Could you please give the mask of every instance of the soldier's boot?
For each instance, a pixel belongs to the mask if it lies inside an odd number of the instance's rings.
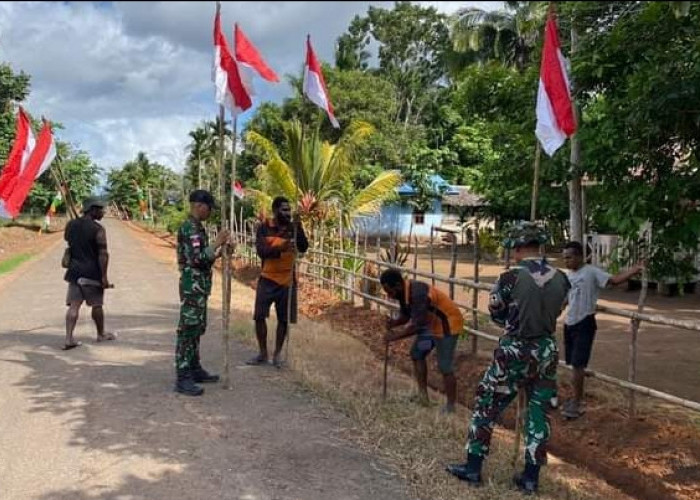
[[[199,383],[214,383],[219,382],[220,376],[215,374],[211,374],[204,369],[201,365],[193,369],[193,376],[194,382]]]
[[[177,381],[175,387],[175,392],[191,396],[199,396],[204,393],[204,389],[195,384],[194,378],[191,370],[187,369],[177,369]]]
[[[194,382],[199,383],[215,383],[219,381],[220,377],[219,375],[211,374],[204,369],[201,365],[198,351],[196,357],[194,361],[192,371]]]
[[[471,454],[468,454],[466,463],[458,464],[451,464],[446,467],[446,470],[461,480],[466,482],[473,486],[480,486],[482,482],[481,473],[483,457]]]
[[[515,486],[525,495],[532,495],[537,493],[538,489],[538,485],[540,466],[532,464],[526,463],[525,468],[522,474],[516,475],[513,479]]]

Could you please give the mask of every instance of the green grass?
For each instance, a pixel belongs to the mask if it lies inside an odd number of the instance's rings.
[[[24,253],[22,254],[18,254],[0,262],[0,275],[8,273],[12,271],[17,267],[24,262],[28,260],[32,257],[32,253]]]

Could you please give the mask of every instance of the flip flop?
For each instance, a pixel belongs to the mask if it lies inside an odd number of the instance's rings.
[[[67,344],[62,347],[62,350],[67,351],[73,349],[82,345],[82,343],[83,342],[79,341],[74,344],[70,344],[70,345]]]
[[[267,359],[263,358],[259,355],[258,355],[246,361],[246,365],[252,366],[256,366],[263,365],[268,363]]]
[[[117,334],[115,333],[107,333],[102,336],[98,336],[95,342],[99,342],[112,341],[117,339]]]

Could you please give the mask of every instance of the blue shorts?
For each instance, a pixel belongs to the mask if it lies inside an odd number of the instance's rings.
[[[430,332],[420,332],[416,337],[410,351],[411,359],[415,361],[421,360],[425,360],[433,349],[437,347],[438,367],[440,372],[445,375],[450,374],[454,372],[454,358],[458,337],[454,335],[448,335],[442,338],[437,338]]]

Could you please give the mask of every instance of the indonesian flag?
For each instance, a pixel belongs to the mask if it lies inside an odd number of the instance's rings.
[[[35,180],[48,169],[56,155],[56,148],[49,121],[45,121],[38,138],[34,147],[29,157],[25,167],[19,175],[12,191],[7,198],[0,200],[0,217],[11,218],[17,217]]]
[[[243,199],[245,195],[244,190],[240,182],[236,181],[233,185],[233,192],[235,196],[239,199]]]
[[[236,22],[234,33],[235,59],[239,66],[238,66],[242,82],[249,95],[255,95],[254,88],[252,82],[253,70],[259,74],[264,79],[271,82],[279,82],[278,76],[266,63],[257,49],[244,34]]]
[[[252,107],[252,101],[249,93],[244,86],[235,60],[231,54],[225,37],[221,31],[220,22],[220,9],[217,7],[214,26],[214,65],[212,74],[212,78],[215,84],[216,94],[216,102],[221,105],[228,107],[234,116]]]
[[[307,38],[307,50],[306,63],[304,71],[303,86],[303,93],[316,105],[325,110],[332,124],[335,128],[339,128],[339,124],[335,117],[333,108],[320,66],[310,42],[310,35]]]
[[[576,132],[577,128],[570,91],[570,87],[566,69],[565,59],[561,52],[557,26],[554,15],[550,12],[546,24],[536,109],[537,121],[535,133],[546,153],[551,157],[564,143],[567,137],[571,137]]]
[[[0,175],[0,200],[6,200],[13,190],[19,175],[25,169],[31,153],[35,146],[36,141],[32,130],[30,121],[23,109],[20,107],[18,113],[16,125],[15,140],[12,148],[9,154],[7,162]]]

